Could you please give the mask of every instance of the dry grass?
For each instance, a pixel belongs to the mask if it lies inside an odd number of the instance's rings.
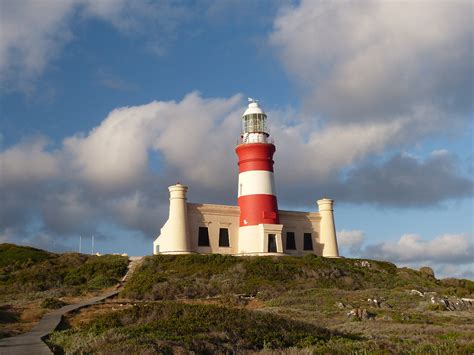
[[[5,311],[0,316],[0,338],[6,336],[14,336],[31,330],[38,322],[47,311],[39,306],[39,301],[27,302],[25,303],[17,302],[13,305],[5,305],[1,307]]]

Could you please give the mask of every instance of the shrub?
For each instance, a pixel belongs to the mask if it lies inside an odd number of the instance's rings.
[[[77,294],[92,289],[99,289],[111,286],[120,281],[127,271],[128,260],[126,257],[110,255],[98,256],[93,256],[76,253],[55,254],[28,247],[19,247],[3,243],[0,247],[0,263],[4,262],[3,255],[9,260],[18,256],[18,260],[0,269],[0,295],[4,296],[22,293],[63,289],[70,295]]]
[[[50,340],[56,347],[61,346],[66,353],[72,351],[72,344],[81,339],[95,339],[84,345],[88,352],[94,353],[100,349],[97,340],[107,335],[107,339],[118,339],[104,342],[108,348],[116,349],[123,344],[118,334],[127,334],[127,344],[146,344],[149,348],[173,346],[188,352],[204,353],[215,352],[226,352],[242,350],[256,350],[266,348],[276,349],[290,347],[302,347],[316,344],[321,341],[327,341],[332,334],[329,330],[309,324],[288,319],[276,315],[255,311],[223,307],[214,305],[193,305],[170,301],[150,304],[141,304],[126,310],[107,314],[98,317],[88,324],[66,332],[55,332]],[[85,350],[75,348],[78,353]]]
[[[52,309],[58,309],[67,304],[56,298],[51,297],[53,298],[48,298],[44,299],[41,303],[41,307],[43,308]]]
[[[328,259],[309,254],[302,257],[237,257],[225,255],[201,255],[159,255],[146,258],[142,265],[131,277],[122,295],[131,298],[150,300],[156,300],[184,298],[202,298],[228,294],[246,294],[255,295],[259,293],[261,299],[268,299],[288,290],[315,288],[337,288],[347,290],[376,288],[391,289],[398,287],[402,289],[424,287],[431,290],[439,287],[433,278],[428,279],[416,271],[408,269],[397,269],[394,264],[370,260],[366,262],[370,267],[360,267],[361,260],[347,259]]]
[[[27,264],[30,266],[36,263],[55,257],[55,254],[31,247],[23,246],[19,246],[12,244],[5,243],[0,245],[0,268],[13,265],[20,265]]]

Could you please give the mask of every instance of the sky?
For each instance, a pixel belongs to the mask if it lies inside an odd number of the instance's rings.
[[[432,266],[437,276],[474,278],[474,133],[474,64],[473,3],[469,1],[302,1],[204,0],[197,1],[99,0],[0,0],[0,241],[34,246],[53,251],[78,251],[80,235],[84,252],[92,252],[91,240],[94,235],[96,252],[147,255],[168,214],[168,186],[178,181],[189,186],[189,202],[236,204],[238,170],[234,147],[240,134],[241,118],[249,97],[257,98],[268,116],[268,124],[276,145],[275,176],[280,209],[317,211],[316,200],[325,196],[335,199],[335,215],[340,251],[345,256],[389,260],[400,266]]]

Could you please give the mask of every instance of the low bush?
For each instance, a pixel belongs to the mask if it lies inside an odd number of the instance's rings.
[[[193,305],[170,301],[138,305],[130,309],[100,316],[89,323],[78,328],[61,332],[55,332],[50,338],[50,343],[68,353],[79,352],[97,352],[106,343],[109,350],[107,353],[113,353],[113,349],[119,350],[123,343],[131,344],[135,347],[142,346],[151,349],[170,347],[177,350],[201,353],[224,352],[234,352],[242,350],[275,349],[310,346],[329,339],[332,334],[329,330],[309,324],[288,319],[268,313],[210,305]]]
[[[122,295],[131,298],[147,300],[167,300],[185,298],[196,298],[213,297],[217,295],[236,294],[258,295],[262,299],[272,298],[288,290],[300,290],[312,288],[337,288],[345,290],[355,290],[376,288],[381,289],[398,289],[403,290],[415,288],[423,291],[444,289],[437,279],[427,278],[417,271],[405,268],[399,269],[392,263],[354,259],[331,259],[318,257],[310,254],[303,257],[239,257],[220,255],[159,255],[146,258],[140,269],[135,272],[127,284]]]
[[[53,309],[58,309],[66,305],[66,303],[56,298],[50,297],[52,298],[46,298],[41,302],[41,306],[42,308]]]
[[[17,246],[9,244],[0,244],[0,259],[1,263],[0,270],[0,295],[9,298],[16,294],[24,294],[61,289],[68,295],[74,295],[85,291],[99,289],[111,286],[119,282],[127,270],[128,258],[114,255],[94,256],[75,253],[56,254],[47,252],[34,248]],[[17,260],[5,265],[4,260]]]

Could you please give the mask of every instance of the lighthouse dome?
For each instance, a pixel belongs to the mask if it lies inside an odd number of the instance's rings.
[[[244,113],[243,116],[249,115],[252,114],[261,114],[265,115],[265,113],[261,108],[258,103],[258,102],[251,100],[253,101],[249,102],[248,107]]]

